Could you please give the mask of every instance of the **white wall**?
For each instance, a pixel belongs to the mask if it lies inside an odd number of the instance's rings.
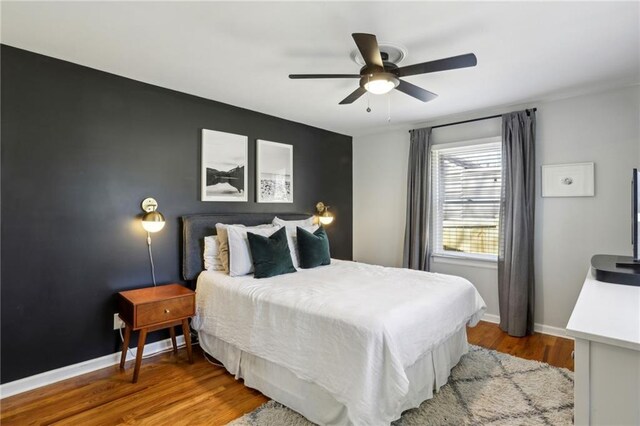
[[[536,103],[501,110],[479,111],[447,120],[454,121],[529,107],[537,106],[537,174],[535,263],[536,277],[536,323],[564,328],[577,298],[592,255],[597,253],[630,254],[630,188],[631,168],[640,166],[640,87],[634,86],[570,98]],[[406,127],[354,138],[354,260],[391,266],[401,266],[405,216],[408,135]],[[595,161],[596,196],[583,198],[540,198],[539,171],[542,164],[565,163]],[[433,262],[433,271],[463,276],[475,284],[487,303],[489,313],[498,315],[496,269]],[[500,119],[494,119],[433,130],[433,143],[440,143],[500,135]]]
[[[389,266],[400,266],[402,262],[404,227],[406,207],[407,169],[409,147],[407,130],[398,130],[387,133],[382,133],[361,138],[353,137],[353,206],[354,210],[353,223],[353,248],[354,260]]]
[[[597,253],[631,255],[631,169],[639,166],[640,130],[640,92],[637,86],[594,95],[568,99],[540,106],[540,124],[537,138],[538,144],[536,152],[538,164],[595,161],[595,196],[582,198],[541,198],[539,187],[536,207],[535,258],[537,286],[536,295],[536,322],[562,327],[566,325],[586,274],[591,256]]]

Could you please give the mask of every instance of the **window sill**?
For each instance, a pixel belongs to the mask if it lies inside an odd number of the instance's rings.
[[[444,254],[433,254],[431,257],[433,263],[448,264],[465,266],[481,268],[492,269],[497,269],[497,259],[490,259],[478,257],[468,256],[442,255]]]

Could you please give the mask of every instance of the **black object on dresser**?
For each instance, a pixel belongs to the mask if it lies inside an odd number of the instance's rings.
[[[604,255],[594,255],[591,259],[591,264],[596,280],[603,282],[635,286],[640,286],[640,263],[633,263],[633,258],[628,256]]]

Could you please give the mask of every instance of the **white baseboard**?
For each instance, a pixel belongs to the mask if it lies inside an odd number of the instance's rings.
[[[497,315],[485,313],[482,317],[481,320],[492,323],[499,324],[500,320],[500,317]]]
[[[74,377],[107,367],[120,363],[121,352],[118,352],[97,358],[52,370],[0,385],[0,399],[11,396]],[[171,348],[172,346],[170,338],[155,342],[146,344],[143,351],[144,357],[162,352]],[[135,358],[137,352],[137,348],[132,348],[127,355],[127,361]],[[178,346],[184,345],[184,336],[181,335],[176,338]]]
[[[567,335],[565,329],[557,327],[536,323],[534,325],[534,331],[541,333],[573,340],[573,338]],[[481,319],[487,322],[499,324],[500,322],[500,318],[498,315],[490,314],[485,313]]]

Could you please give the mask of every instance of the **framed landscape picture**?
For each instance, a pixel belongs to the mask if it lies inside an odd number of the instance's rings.
[[[202,138],[201,189],[201,201],[248,202],[247,194],[248,144],[248,137],[224,132],[202,129]]]
[[[263,140],[257,140],[257,203],[293,203],[293,146],[285,144]]]

